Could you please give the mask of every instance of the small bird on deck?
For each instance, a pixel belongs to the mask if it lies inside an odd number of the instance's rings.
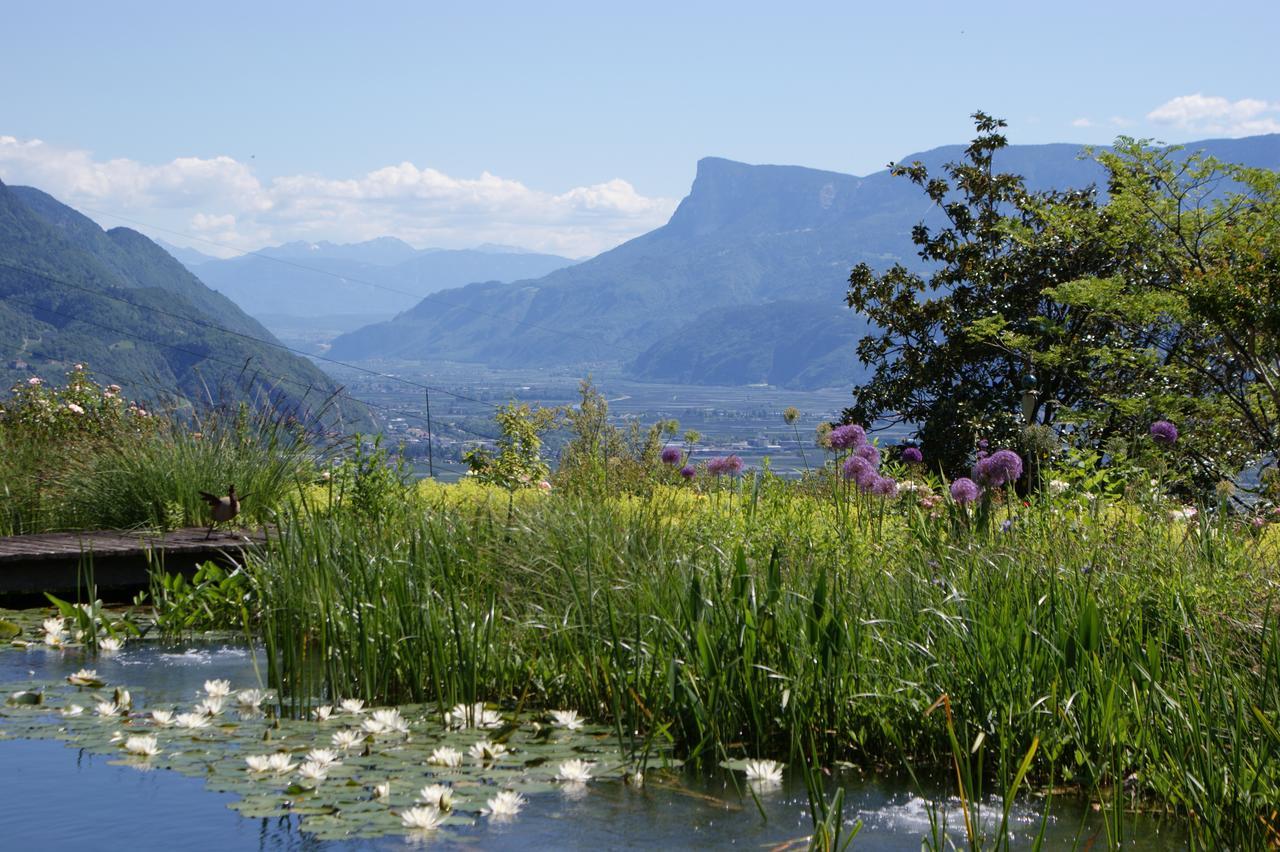
[[[224,496],[218,496],[202,491],[198,495],[207,502],[211,510],[213,521],[206,535],[205,540],[210,538],[216,524],[230,521],[238,515],[240,510],[240,498],[236,495],[234,483],[228,487],[228,494]]]

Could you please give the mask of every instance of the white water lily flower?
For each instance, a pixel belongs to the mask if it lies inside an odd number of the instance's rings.
[[[360,699],[345,699],[340,702],[339,706],[343,713],[358,714],[364,712],[364,701]]]
[[[333,709],[330,705],[323,705],[313,709],[313,716],[316,721],[321,722],[328,720],[332,713]]]
[[[371,720],[380,724],[383,730],[389,733],[394,732],[404,734],[409,732],[408,722],[404,719],[399,710],[393,708],[389,709],[373,710]]]
[[[42,630],[46,634],[44,640],[47,644],[54,645],[61,644],[66,628],[65,620],[60,617],[51,617],[43,620],[42,625]]]
[[[107,653],[114,653],[120,651],[124,644],[122,640],[114,637],[106,637],[98,641],[98,646],[101,651]]]
[[[270,697],[270,693],[266,691],[257,689],[246,689],[238,692],[236,696],[237,703],[240,707],[257,709],[262,703]]]
[[[120,715],[122,709],[115,702],[105,701],[100,701],[95,706],[95,710],[98,715],[104,717],[111,717]]]
[[[285,774],[292,771],[296,765],[292,762],[289,754],[285,753],[276,753],[269,756],[268,761],[268,765],[271,770],[279,774]]]
[[[61,710],[61,715],[65,717],[77,717],[83,714],[85,707],[75,704],[71,704]]]
[[[336,732],[332,735],[332,741],[333,745],[344,750],[348,750],[358,745],[363,741],[363,736],[359,731],[343,729]]]
[[[223,697],[210,696],[198,703],[195,707],[195,712],[210,716],[215,716],[221,713],[224,708],[224,701]]]
[[[159,748],[157,738],[153,735],[143,735],[139,736],[131,736],[126,739],[124,743],[124,747],[129,753],[146,757],[151,757],[159,753]]]
[[[132,706],[132,699],[128,689],[115,689],[114,698],[114,702],[123,710]]]
[[[748,781],[763,785],[776,785],[782,782],[784,764],[771,760],[746,760],[744,770]]]
[[[513,791],[501,791],[494,797],[487,800],[487,806],[482,812],[496,819],[509,819],[517,815],[527,802],[525,797]]]
[[[558,780],[570,783],[585,783],[590,780],[593,764],[579,759],[572,759],[561,763],[556,776]]]
[[[377,799],[384,799],[390,796],[390,782],[384,782],[375,785],[373,789],[374,797]]]
[[[461,766],[463,759],[463,754],[459,751],[455,749],[447,747],[439,747],[434,750],[428,759],[429,763],[442,766],[449,768],[457,768]]]
[[[308,752],[305,756],[306,760],[326,766],[341,764],[337,753],[329,749],[316,748]]]
[[[469,748],[468,753],[475,759],[482,762],[491,762],[504,754],[507,750],[504,744],[500,743],[494,743],[487,740],[482,740],[475,743]]]
[[[449,726],[455,728],[492,728],[499,727],[502,723],[502,718],[498,712],[488,709],[482,702],[478,702],[470,705],[459,703],[446,713],[446,721]]]
[[[585,720],[581,718],[576,710],[554,710],[550,712],[556,724],[569,730],[576,730],[583,727]]]
[[[453,803],[453,791],[450,786],[439,784],[432,784],[422,788],[419,794],[420,799],[426,804],[437,808],[442,811],[448,811],[452,809]]]
[[[67,682],[72,685],[91,687],[102,685],[102,682],[95,670],[82,668],[82,669],[66,677]]]
[[[223,698],[227,697],[231,692],[231,685],[229,680],[221,679],[209,680],[204,683],[204,691],[209,697]]]
[[[174,720],[174,714],[172,711],[158,710],[153,710],[150,715],[153,721],[157,724],[164,726],[168,726],[172,724]]]
[[[403,825],[408,828],[425,831],[429,831],[437,829],[445,817],[439,809],[432,807],[414,807],[408,809],[400,814]]]
[[[124,740],[125,736],[122,731],[116,730],[118,731],[113,732],[108,741],[113,744],[122,742]]]
[[[298,769],[299,774],[306,780],[318,782],[326,779],[328,770],[328,766],[316,761],[305,761]]]
[[[272,770],[271,757],[266,755],[254,755],[245,757],[245,761],[249,770],[256,773],[264,773]]]
[[[180,713],[175,715],[173,719],[174,724],[180,727],[194,730],[208,727],[210,723],[208,716],[202,713],[194,712],[196,713]]]
[[[370,736],[374,736],[388,732],[384,725],[380,722],[376,720],[366,718],[361,723],[361,729]]]

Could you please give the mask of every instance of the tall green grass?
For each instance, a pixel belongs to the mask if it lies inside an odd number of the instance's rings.
[[[850,761],[875,769],[960,779],[967,807],[1054,784],[1077,788],[1107,807],[1113,843],[1121,843],[1128,809],[1162,809],[1184,818],[1197,845],[1245,847],[1271,841],[1280,794],[1280,649],[1271,597],[1276,553],[1224,523],[1188,528],[1128,505],[1088,510],[1048,499],[1019,511],[1010,532],[990,532],[856,500],[823,500],[767,476],[752,487],[700,497],[661,488],[645,499],[583,500],[562,494],[531,501],[419,502],[406,490],[379,518],[323,507],[301,507],[251,567],[259,595],[272,682],[300,713],[313,700],[355,696],[378,702],[498,701],[511,706],[566,706],[612,722],[625,748],[670,743],[690,759],[711,762],[738,755]],[[927,712],[944,695],[949,713]],[[1003,841],[973,836],[975,847]]]

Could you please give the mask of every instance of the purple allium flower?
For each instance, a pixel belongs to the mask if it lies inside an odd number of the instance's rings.
[[[681,450],[677,447],[667,447],[662,450],[661,457],[662,462],[669,465],[676,465],[681,462],[683,454]]]
[[[897,496],[898,490],[898,484],[892,477],[884,476],[878,476],[870,488],[873,494],[888,498],[893,498]]]
[[[831,447],[837,450],[854,449],[866,444],[865,430],[861,426],[854,424],[849,424],[837,427],[830,432],[828,437]]]
[[[910,446],[903,449],[901,456],[903,463],[916,464],[923,462],[923,456],[921,451],[917,447]]]
[[[1172,422],[1165,420],[1159,420],[1152,423],[1149,430],[1151,436],[1157,443],[1171,445],[1177,441],[1179,434],[1177,428]]]
[[[1023,462],[1016,452],[1005,449],[1001,449],[984,458],[980,459],[973,469],[973,479],[985,487],[996,488],[1015,482],[1021,476],[1023,469]]]
[[[980,439],[977,445],[980,449],[985,450],[989,447],[989,443],[987,439]]]
[[[736,455],[731,454],[727,456],[713,458],[707,462],[707,471],[714,476],[729,475],[735,475],[741,472],[744,466],[742,459]]]
[[[679,474],[687,480],[693,479],[696,475],[696,469],[691,465],[686,465],[680,469]]]
[[[980,489],[971,479],[962,477],[957,479],[951,483],[950,492],[953,500],[962,505],[970,503],[976,500],[980,493]]]
[[[845,461],[842,467],[842,472],[845,479],[857,481],[868,473],[875,473],[869,462],[864,458],[856,454],[851,454]]]
[[[881,459],[879,450],[873,445],[868,443],[859,447],[854,451],[855,455],[859,456],[863,458],[874,467],[879,467]]]

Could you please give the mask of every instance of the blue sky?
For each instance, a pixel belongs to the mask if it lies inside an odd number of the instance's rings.
[[[288,239],[359,239],[392,232],[422,246],[509,242],[573,254],[593,253],[660,224],[689,187],[698,157],[716,155],[751,162],[787,163],[865,174],[909,153],[968,138],[970,112],[979,108],[1008,119],[1012,142],[1107,142],[1120,132],[1172,141],[1280,130],[1280,76],[1275,59],[1280,3],[792,3],[643,3],[618,12],[596,3],[60,3],[13,0],[6,4],[0,92],[0,180],[39,185],[112,225],[111,213],[230,246],[245,248]],[[166,232],[172,242],[203,245]]]

